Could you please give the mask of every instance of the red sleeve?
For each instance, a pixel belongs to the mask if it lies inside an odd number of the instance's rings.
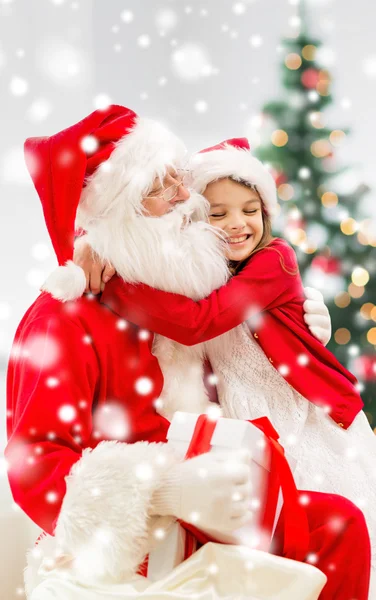
[[[92,346],[84,341],[85,332],[78,326],[59,315],[59,317],[47,317],[38,319],[20,329],[16,337],[8,372],[8,431],[9,439],[5,454],[8,465],[8,475],[15,502],[28,514],[30,518],[46,531],[52,535],[66,489],[64,480],[74,463],[80,459],[83,448],[88,445],[91,431],[91,411],[98,369]]]
[[[294,251],[285,243],[281,242],[259,251],[251,258],[246,266],[224,286],[210,294],[206,299],[196,302],[184,296],[154,289],[142,284],[136,285],[124,283],[119,277],[113,278],[106,286],[100,301],[116,313],[138,325],[188,346],[203,342],[226,332],[260,312],[273,309],[299,297],[301,290],[301,282]],[[292,276],[291,271],[296,271]]]

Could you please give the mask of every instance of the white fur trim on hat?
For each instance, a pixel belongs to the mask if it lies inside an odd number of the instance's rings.
[[[268,212],[271,216],[275,214],[277,205],[277,201],[276,184],[271,174],[259,160],[253,156],[249,150],[241,148],[236,148],[226,143],[225,148],[194,154],[190,160],[189,166],[192,176],[191,185],[193,189],[202,194],[205,190],[208,184],[219,179],[229,177],[238,181],[244,181],[249,184],[255,186],[262,199]]]
[[[63,302],[70,301],[79,298],[84,292],[86,288],[86,279],[85,274],[82,268],[78,266],[72,261],[67,261],[66,265],[57,267],[49,276],[41,288],[41,291],[49,292],[54,298]]]
[[[181,167],[186,157],[186,148],[181,140],[160,123],[149,119],[143,119],[138,117],[132,130],[121,138],[107,161],[103,162],[89,179],[82,193],[76,216],[76,228],[88,229],[91,223],[106,216],[122,219],[131,217],[141,209],[142,197],[147,194],[157,176],[163,178],[168,167]]]

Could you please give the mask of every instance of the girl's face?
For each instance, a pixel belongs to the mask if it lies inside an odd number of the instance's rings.
[[[226,255],[229,260],[236,261],[241,261],[247,258],[260,242],[263,234],[262,202],[259,195],[256,191],[230,179],[226,178],[208,184],[204,194],[210,204],[209,220],[211,224],[221,229],[227,234],[228,248]]]

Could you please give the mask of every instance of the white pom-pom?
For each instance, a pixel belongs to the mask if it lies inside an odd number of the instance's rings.
[[[74,261],[67,261],[66,266],[60,266],[51,273],[41,288],[41,291],[49,292],[54,298],[64,302],[74,300],[82,296],[86,288],[86,279],[85,274],[82,268],[74,264]]]

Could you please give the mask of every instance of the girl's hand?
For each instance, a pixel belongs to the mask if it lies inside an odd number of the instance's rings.
[[[323,295],[317,289],[306,287],[304,289],[306,300],[303,305],[305,312],[304,319],[311,332],[322,344],[326,346],[330,340],[332,331],[330,314],[327,307],[324,302]]]
[[[103,262],[95,252],[87,241],[87,236],[84,235],[76,240],[74,246],[74,252],[73,259],[74,263],[82,268],[85,274],[86,280],[86,293],[98,294],[104,290],[105,283],[109,281],[115,273],[115,270],[109,262]]]

